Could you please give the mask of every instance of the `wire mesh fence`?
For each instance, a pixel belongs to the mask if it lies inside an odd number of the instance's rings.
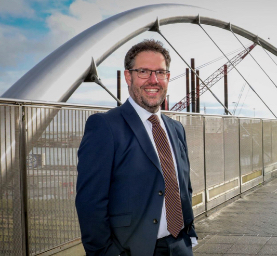
[[[77,173],[77,153],[87,118],[94,113],[107,111],[107,109],[95,107],[58,104],[27,104],[23,102],[7,103],[3,102],[0,106],[0,134],[1,144],[0,151],[1,155],[0,170],[0,255],[36,255],[72,241],[81,236],[74,204],[76,191],[75,189]],[[189,152],[192,185],[194,190],[193,199],[194,213],[198,215],[258,184],[267,177],[271,177],[277,167],[277,122],[273,120],[267,120],[221,116],[205,116],[186,113],[166,112],[164,113],[181,122],[185,128]]]

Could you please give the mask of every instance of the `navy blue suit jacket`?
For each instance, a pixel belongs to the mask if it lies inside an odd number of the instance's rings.
[[[165,186],[161,168],[158,157],[142,122],[135,110],[127,100],[123,105],[104,113],[95,114],[89,117],[86,123],[84,135],[78,153],[78,171],[76,205],[81,231],[83,245],[88,255],[96,255],[117,256],[124,249],[133,256],[149,256],[153,255],[156,241],[163,202],[163,196],[159,192],[164,191]],[[192,191],[189,172],[190,172],[187,147],[184,128],[180,123],[166,116],[162,115],[176,158],[184,222],[185,226],[193,223],[193,214],[191,201]],[[193,227],[189,235],[196,237]]]

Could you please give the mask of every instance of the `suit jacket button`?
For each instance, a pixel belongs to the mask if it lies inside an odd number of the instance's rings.
[[[163,195],[163,191],[159,191],[158,195],[159,193],[159,196],[161,196]]]
[[[158,220],[157,219],[153,219],[153,223],[156,224],[158,223]]]

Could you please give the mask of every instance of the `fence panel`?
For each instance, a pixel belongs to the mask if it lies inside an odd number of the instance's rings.
[[[23,214],[22,176],[21,163],[22,155],[20,151],[20,146],[26,143],[27,157],[22,160],[26,162],[28,195],[27,202],[28,233],[30,254],[35,255],[60,246],[80,237],[79,226],[75,209],[77,152],[87,119],[92,113],[108,111],[100,108],[66,107],[61,104],[50,105],[20,104],[0,104],[0,136],[1,142],[0,151],[1,155],[0,168],[0,255],[7,256],[24,255],[25,250],[24,243],[25,239],[24,234],[25,229]],[[193,208],[196,216],[216,206],[243,191],[247,190],[260,183],[264,179],[263,175],[269,173],[269,179],[277,168],[277,121],[256,119],[215,116],[206,116],[181,113],[165,112],[171,117],[181,122],[185,128],[186,132],[191,169],[191,180],[193,188]],[[27,141],[23,141],[21,125],[22,113],[25,113],[25,135]]]
[[[239,179],[238,181],[239,175],[239,120],[236,118],[224,118],[224,180],[225,182],[230,181],[237,179],[236,186],[240,185],[239,184]]]
[[[267,166],[272,164],[272,122],[269,120],[264,120],[263,123],[263,142],[264,160],[264,165]]]
[[[252,122],[252,130],[253,148],[253,172],[258,172],[262,174],[263,164],[262,141],[262,120],[258,119],[253,119]]]
[[[241,168],[241,173],[242,175],[246,175],[252,172],[253,168],[252,167],[253,163],[252,162],[253,157],[252,146],[252,132],[251,119],[241,119],[240,122],[240,142],[241,162],[240,160]]]
[[[22,221],[22,207],[21,180],[19,162],[19,138],[20,134],[19,119],[19,106],[0,106],[0,135],[1,143],[0,152],[1,156],[0,167],[0,255],[11,256],[21,256],[24,251],[24,224]]]
[[[275,120],[273,121],[272,122],[272,163],[277,163],[277,121]]]
[[[224,182],[224,163],[223,140],[223,119],[219,117],[205,117],[205,150],[206,162],[207,184],[207,188],[209,188]]]
[[[203,116],[189,116],[181,116],[180,120],[185,129],[189,155],[190,163],[190,169],[191,181],[193,189],[193,206],[198,206],[194,208],[195,216],[205,211],[205,195],[204,166],[204,140],[203,136],[204,132],[203,121]]]
[[[80,237],[79,225],[75,208],[75,192],[77,172],[76,168],[77,164],[77,151],[82,137],[86,119],[95,111],[68,109],[57,109],[42,107],[31,107],[25,108],[27,129],[26,133],[28,154],[27,159],[28,201],[28,211],[30,246],[30,252],[36,254],[51,249]],[[45,127],[41,128],[42,121],[47,115],[55,113],[53,120]]]

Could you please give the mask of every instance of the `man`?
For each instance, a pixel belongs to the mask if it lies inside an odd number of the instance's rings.
[[[90,116],[87,121],[83,138],[78,153],[79,159],[76,204],[82,235],[82,241],[87,255],[97,255],[114,256],[121,255],[144,256],[160,256],[164,255],[179,256],[192,256],[192,239],[197,240],[193,225],[193,214],[191,202],[192,191],[189,173],[190,169],[184,128],[181,124],[160,113],[160,106],[166,97],[169,78],[170,55],[160,42],[152,40],[146,40],[130,48],[125,58],[125,76],[130,96],[128,100],[121,106],[104,113]]]

